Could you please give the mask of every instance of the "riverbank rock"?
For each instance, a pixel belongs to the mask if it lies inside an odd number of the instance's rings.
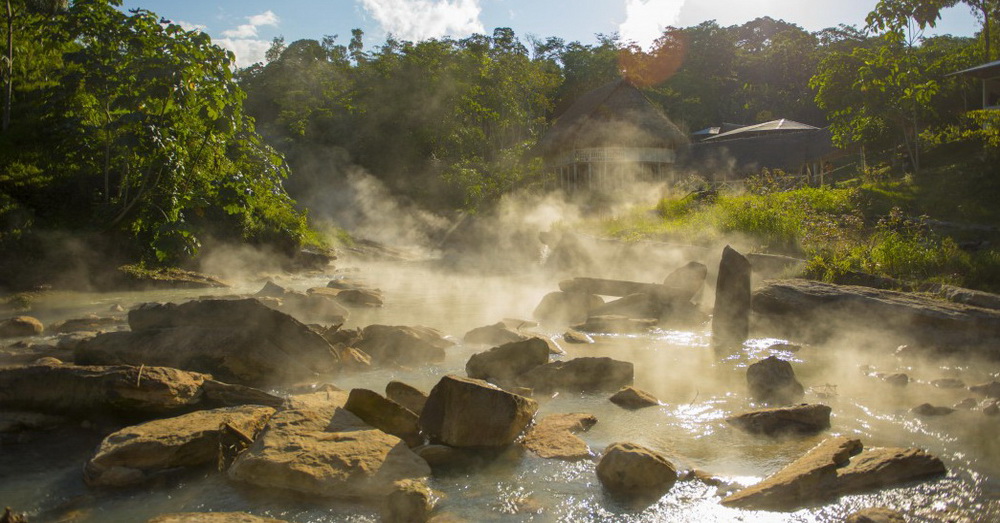
[[[465,334],[462,341],[467,344],[477,344],[497,346],[527,340],[528,336],[508,327],[503,321],[498,323],[474,329]]]
[[[286,490],[319,497],[381,499],[392,492],[395,481],[425,477],[432,472],[426,462],[411,451],[401,439],[371,427],[344,408],[317,410],[293,409],[276,413],[270,420],[262,433],[250,447],[236,458],[228,473],[230,479],[270,489]]]
[[[432,441],[455,447],[501,447],[511,444],[531,421],[538,407],[534,400],[507,392],[484,381],[448,375],[442,378],[431,391],[419,420],[421,429]]]
[[[882,507],[875,507],[861,510],[848,515],[844,523],[906,523],[905,517],[898,512]]]
[[[96,315],[92,315],[82,318],[75,318],[62,321],[50,325],[50,331],[63,334],[81,332],[96,332],[108,329],[124,323],[124,319],[112,317],[100,317]]]
[[[78,364],[151,364],[210,373],[226,381],[254,385],[267,385],[307,380],[319,374],[333,372],[339,368],[339,358],[335,350],[321,335],[287,314],[269,308],[256,299],[201,300],[178,304],[145,304],[128,312],[131,331],[102,334],[79,344],[73,353]]]
[[[611,402],[626,409],[635,410],[647,407],[656,406],[660,404],[659,400],[649,393],[631,386],[626,386],[609,398]]]
[[[387,496],[382,513],[382,523],[422,523],[428,521],[433,507],[431,491],[423,481],[409,480],[401,480],[394,484],[392,492]]]
[[[141,484],[158,474],[172,469],[196,467],[216,462],[219,458],[221,429],[225,425],[252,440],[261,431],[268,419],[274,412],[274,408],[255,406],[245,406],[199,411],[171,418],[156,420],[122,429],[106,437],[101,443],[94,456],[84,466],[84,477],[88,485],[96,487],[121,487]]]
[[[164,289],[193,289],[226,288],[231,287],[228,283],[216,277],[202,273],[174,268],[148,268],[135,265],[125,265],[118,267],[109,290],[119,289],[123,288],[133,290]]]
[[[362,338],[353,345],[371,356],[373,364],[378,366],[395,365],[415,365],[440,362],[445,358],[445,349],[455,344],[444,338],[441,332],[428,327],[416,326],[401,326],[369,325],[362,330]]]
[[[565,324],[581,322],[586,320],[592,310],[604,304],[604,300],[598,296],[591,294],[575,292],[553,292],[544,296],[533,312],[533,318],[544,322],[558,324]]]
[[[982,347],[988,355],[1000,355],[1000,349],[983,341],[1000,338],[1000,311],[953,303],[918,294],[876,289],[867,287],[831,284],[809,280],[793,279],[770,281],[754,293],[753,308],[765,321],[769,332],[787,337],[825,339],[837,336],[844,325],[849,325],[851,335],[872,331],[883,337],[890,335],[898,342],[946,346],[950,348],[967,347]]]
[[[502,384],[512,383],[515,378],[528,371],[549,361],[550,347],[551,341],[545,338],[533,337],[524,341],[511,342],[471,356],[466,365],[466,373],[471,378],[487,380]]]
[[[538,391],[550,392],[555,391],[590,392],[617,390],[632,384],[634,377],[634,367],[632,363],[605,357],[583,357],[569,360],[552,362],[536,367],[520,376],[518,380],[520,384]]]
[[[755,485],[746,488],[722,500],[722,505],[750,509],[777,510],[794,510],[806,504],[824,500],[848,493],[856,493],[906,482],[941,475],[947,471],[939,459],[921,450],[896,448],[874,449],[862,452],[863,446],[859,440],[838,436],[824,441],[790,464]]]
[[[422,391],[408,384],[398,381],[390,381],[386,386],[385,390],[387,398],[399,404],[413,412],[419,416],[422,412],[427,400],[428,395]]]
[[[36,318],[29,316],[17,316],[0,321],[0,338],[24,337],[40,335],[44,330],[44,325]]]
[[[285,520],[282,520],[255,516],[244,512],[185,512],[160,515],[147,521],[147,523],[289,523]]]
[[[646,332],[656,327],[658,320],[653,318],[631,318],[620,315],[606,315],[602,316],[591,316],[583,323],[571,326],[575,330],[590,333],[625,334],[633,334]]]
[[[797,380],[791,364],[774,356],[765,359],[751,365],[747,368],[747,379],[750,395],[754,400],[769,404],[784,405],[794,403],[802,398],[804,394],[804,388]]]
[[[351,390],[345,408],[373,427],[400,438],[411,448],[421,445],[423,441],[418,424],[418,415],[395,402],[367,389],[356,388]]]
[[[584,441],[574,434],[588,430],[597,423],[597,419],[594,415],[579,413],[555,414],[547,416],[534,425],[525,435],[522,445],[542,458],[572,460],[585,459],[591,456],[591,450]]]
[[[830,415],[832,410],[829,406],[817,404],[808,405],[804,404],[790,407],[761,409],[726,418],[728,423],[748,433],[775,436],[785,434],[814,434],[830,427]]]
[[[749,320],[751,309],[751,267],[749,261],[741,254],[727,245],[724,249],[720,263],[716,288],[715,304],[712,321],[712,334],[713,344],[718,347],[738,347],[749,337]]]
[[[640,497],[663,494],[670,490],[677,480],[677,470],[665,457],[648,448],[632,443],[614,443],[605,450],[596,468],[597,476],[606,489],[616,495],[632,497],[636,496]]]

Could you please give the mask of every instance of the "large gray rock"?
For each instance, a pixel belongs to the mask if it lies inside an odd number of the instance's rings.
[[[584,321],[590,315],[590,311],[604,304],[603,299],[593,294],[574,292],[553,292],[544,296],[533,312],[533,317],[538,320],[550,323],[566,324]]]
[[[813,434],[830,427],[830,415],[832,410],[829,406],[817,404],[808,405],[804,404],[790,407],[760,409],[727,418],[728,423],[749,433],[773,436],[785,434]]]
[[[666,458],[651,449],[632,443],[616,443],[609,446],[603,454],[596,468],[597,476],[605,488],[616,495],[632,497],[658,496],[670,490],[677,480],[677,470]]]
[[[93,457],[84,466],[84,476],[88,485],[100,487],[120,487],[141,484],[157,474],[173,469],[196,467],[212,463],[218,459],[223,426],[225,425],[252,440],[260,432],[267,420],[274,412],[273,407],[245,406],[199,411],[175,417],[156,420],[125,428],[109,435],[102,441]]]
[[[939,459],[921,450],[896,448],[875,449],[863,452],[863,446],[859,440],[838,436],[824,441],[795,461],[758,483],[733,494],[722,500],[722,505],[751,509],[774,510],[794,510],[806,504],[829,499],[844,494],[855,493],[945,474],[946,469]]]
[[[279,412],[273,416],[262,433],[250,448],[238,456],[228,472],[230,479],[269,489],[285,490],[318,497],[380,499],[392,492],[396,481],[428,476],[431,471],[426,462],[410,450],[402,440],[369,426],[346,409],[318,410],[295,409]]]
[[[648,318],[658,320],[664,312],[665,307],[658,298],[651,294],[641,293],[626,296],[604,304],[596,308],[591,311],[591,316],[605,316],[614,315],[637,319]]]
[[[597,419],[594,415],[579,413],[553,414],[542,419],[527,431],[522,442],[523,446],[543,458],[549,458],[569,460],[587,459],[592,455],[590,449],[584,441],[574,434],[588,430],[597,423]]]
[[[777,335],[803,336],[821,339],[838,335],[845,325],[850,325],[850,335],[868,331],[877,332],[881,338],[892,335],[898,343],[917,342],[929,345],[943,343],[950,347],[967,346],[980,346],[991,352],[998,350],[996,345],[986,341],[1000,338],[1000,311],[949,302],[924,295],[857,286],[837,285],[807,280],[794,279],[771,281],[753,294],[753,309],[768,322],[768,328]]]
[[[416,447],[423,443],[418,424],[418,416],[414,412],[391,400],[386,398],[371,390],[356,388],[351,390],[345,408],[370,425],[400,438],[410,447]]]
[[[507,392],[484,381],[448,375],[442,378],[432,390],[419,420],[422,431],[434,442],[456,447],[501,447],[511,444],[531,421],[538,407],[537,403],[531,399]]]
[[[18,316],[0,321],[0,338],[21,337],[33,336],[41,334],[44,330],[44,325],[36,318],[29,316]]]
[[[167,366],[210,373],[226,381],[257,385],[268,385],[294,381],[304,381],[320,374],[333,372],[339,368],[339,356],[330,344],[319,334],[289,315],[269,308],[256,299],[234,300],[200,300],[179,304],[145,304],[129,312],[129,322],[132,332],[107,333],[79,344],[74,352],[78,364],[146,364]]]
[[[748,367],[746,376],[750,394],[756,401],[777,405],[785,405],[794,403],[800,400],[804,394],[804,388],[797,380],[791,364],[774,356],[765,359],[753,364]]]
[[[550,392],[555,391],[590,392],[617,390],[632,384],[634,377],[634,368],[632,363],[605,357],[585,357],[562,361],[551,362],[537,367],[521,375],[518,380],[520,384],[538,391]]]
[[[399,404],[413,412],[419,416],[422,412],[428,397],[426,393],[408,384],[398,381],[390,381],[386,386],[385,392],[387,398]]]
[[[751,265],[744,256],[727,245],[724,250],[720,263],[716,289],[715,303],[712,322],[712,330],[713,344],[718,347],[739,347],[749,336],[749,320],[751,309]]]
[[[400,326],[370,325],[362,330],[362,339],[355,343],[355,347],[370,355],[374,365],[382,366],[389,365],[416,365],[440,362],[445,358],[445,349],[452,346],[453,342],[446,340],[440,332],[432,328],[417,326]]]
[[[518,376],[532,369],[549,361],[550,347],[551,341],[547,339],[538,337],[533,337],[524,341],[508,343],[471,356],[466,365],[466,373],[471,378],[487,380],[502,384],[510,383]]]
[[[496,346],[526,340],[529,336],[521,333],[509,327],[503,322],[498,323],[473,329],[463,336],[463,342],[467,344],[479,344]]]

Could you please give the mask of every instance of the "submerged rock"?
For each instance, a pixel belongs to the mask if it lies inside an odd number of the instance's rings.
[[[614,443],[605,450],[596,468],[597,476],[605,488],[613,494],[630,497],[658,496],[670,490],[677,480],[677,470],[665,457],[648,448],[632,443]]]
[[[263,427],[267,420],[274,412],[273,407],[245,406],[199,411],[171,418],[156,420],[122,429],[106,437],[101,443],[95,454],[84,466],[84,476],[88,485],[99,487],[122,487],[140,484],[159,473],[178,468],[196,467],[215,462],[219,457],[222,427],[227,426],[252,441]]]
[[[382,513],[382,523],[421,523],[428,521],[433,506],[431,492],[424,482],[413,480],[401,480],[394,484],[392,492],[387,496]]]
[[[749,320],[751,308],[751,266],[745,257],[727,245],[724,249],[720,263],[716,288],[715,303],[712,322],[712,334],[713,344],[718,347],[738,347],[749,337]]]
[[[432,441],[455,447],[501,447],[511,444],[531,421],[538,407],[534,400],[507,392],[484,381],[449,375],[442,378],[432,390],[419,419],[421,429]]]
[[[55,323],[50,326],[50,330],[59,333],[92,332],[100,331],[125,322],[119,318],[109,317],[100,317],[95,315],[91,315],[86,317],[70,319]]]
[[[518,376],[540,365],[547,363],[549,359],[551,341],[545,338],[533,337],[527,340],[508,343],[471,356],[466,365],[466,373],[471,378],[493,381],[502,384],[511,382]]]
[[[503,321],[498,323],[474,329],[465,334],[462,341],[467,344],[500,345],[527,340],[528,336],[508,327]]]
[[[989,398],[1000,398],[1000,382],[994,380],[986,383],[970,386],[969,389],[971,392],[983,395]]]
[[[160,515],[147,521],[147,523],[287,523],[286,520],[282,520],[255,516],[244,512],[185,512]]]
[[[773,436],[784,434],[814,434],[830,427],[830,415],[832,410],[829,406],[817,404],[810,405],[804,404],[799,406],[777,408],[761,409],[726,418],[728,423],[749,433]]]
[[[637,333],[644,333],[656,327],[658,320],[651,318],[637,319],[619,315],[607,315],[603,316],[591,316],[587,318],[586,322],[572,326],[573,329],[584,332],[593,333],[626,334]]]
[[[400,438],[412,448],[421,445],[423,441],[418,424],[418,416],[412,411],[391,400],[386,398],[371,390],[356,388],[351,390],[345,408],[370,425]]]
[[[296,409],[279,412],[273,416],[260,436],[248,450],[238,456],[227,474],[231,479],[265,488],[286,490],[320,497],[380,499],[393,492],[395,481],[425,477],[432,472],[426,462],[410,450],[402,440],[369,426],[347,410],[338,407],[332,411]]]
[[[541,420],[526,433],[522,443],[524,447],[543,458],[551,458],[569,460],[585,459],[591,456],[590,449],[584,441],[574,434],[588,430],[597,423],[597,419],[594,415],[579,413],[571,414],[555,414],[547,416]]]
[[[427,394],[412,386],[399,381],[390,381],[386,386],[385,392],[387,398],[397,403],[410,410],[419,416],[422,412],[428,397]]]
[[[538,391],[550,392],[555,391],[590,392],[617,390],[632,383],[634,378],[634,368],[632,363],[605,357],[585,357],[562,361],[555,361],[536,367],[520,376],[518,380],[522,385]]]
[[[898,512],[882,507],[862,509],[847,516],[844,523],[906,523],[904,516]]]
[[[374,364],[379,366],[392,365],[415,365],[440,362],[445,358],[445,349],[455,344],[445,339],[440,331],[428,327],[414,326],[400,326],[370,325],[363,329],[361,338],[354,346],[370,355]]]
[[[908,375],[904,373],[893,373],[895,374],[884,375],[881,379],[892,386],[901,387],[905,386],[911,381]]]
[[[615,404],[627,409],[634,410],[652,406],[656,406],[660,404],[659,400],[649,393],[633,387],[629,386],[623,388],[610,397],[610,401]]]
[[[534,318],[543,322],[563,324],[580,322],[586,320],[592,310],[604,304],[603,299],[596,295],[577,292],[555,292],[545,295],[532,314]]]
[[[955,409],[943,406],[934,406],[928,403],[925,403],[913,408],[912,412],[918,416],[933,417],[947,415],[953,413]]]
[[[965,388],[965,383],[961,379],[955,378],[942,378],[930,381],[932,385],[939,388],[951,389],[958,388]]]
[[[595,343],[594,339],[588,334],[570,329],[563,334],[564,341],[568,343],[579,344],[591,344]]]
[[[29,316],[17,316],[0,321],[0,338],[23,337],[33,336],[41,334],[44,330],[44,325],[36,318]]]
[[[346,289],[337,293],[335,299],[341,304],[351,307],[374,308],[382,307],[384,304],[384,298],[381,292],[375,289]]]
[[[875,449],[862,452],[863,446],[859,440],[838,436],[827,439],[787,466],[756,484],[727,497],[721,501],[724,505],[749,509],[778,510],[794,510],[806,504],[821,501],[845,494],[862,492],[914,480],[941,475],[947,471],[939,459],[919,449],[885,448]]]
[[[747,368],[747,379],[750,395],[757,401],[771,404],[782,405],[794,403],[802,398],[804,394],[804,388],[797,380],[791,364],[774,356],[765,359],[751,365]]]

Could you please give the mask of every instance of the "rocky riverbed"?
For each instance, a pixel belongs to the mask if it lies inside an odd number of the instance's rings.
[[[176,514],[215,512],[287,521],[462,520],[703,521],[766,517],[777,520],[840,520],[856,510],[883,506],[912,518],[974,520],[999,511],[1000,448],[995,443],[998,365],[993,361],[995,310],[930,302],[935,312],[913,312],[929,296],[872,296],[869,291],[788,281],[757,285],[752,305],[741,282],[724,295],[725,344],[710,321],[716,282],[741,278],[741,268],[720,279],[715,261],[667,266],[656,282],[587,277],[563,279],[547,274],[492,276],[443,274],[421,264],[366,264],[358,272],[328,271],[252,282],[230,289],[88,295],[44,294],[10,326],[0,354],[0,488],[2,502],[33,521],[144,521]],[[862,302],[856,333],[845,307],[823,308],[831,295]],[[944,346],[937,335],[955,325],[983,330]],[[906,327],[919,320],[938,329],[920,342]],[[898,332],[877,336],[878,317]],[[803,321],[825,323],[822,329],[800,329]],[[897,335],[913,340],[901,348]]]

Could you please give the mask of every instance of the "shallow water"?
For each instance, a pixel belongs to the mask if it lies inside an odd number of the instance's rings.
[[[742,485],[757,482],[833,433],[858,437],[868,446],[918,446],[940,456],[950,471],[946,478],[850,497],[791,513],[755,512],[721,507],[716,489],[697,482],[680,482],[666,495],[650,506],[627,506],[605,496],[594,473],[594,461],[568,462],[541,459],[514,448],[475,471],[453,472],[431,478],[430,484],[440,495],[438,513],[458,520],[483,521],[838,521],[855,509],[881,505],[900,510],[913,521],[983,521],[1000,519],[1000,440],[996,436],[1000,419],[962,410],[941,418],[917,418],[908,410],[922,402],[949,406],[970,395],[964,389],[937,389],[928,382],[941,377],[960,377],[969,385],[997,377],[997,367],[965,360],[932,365],[899,360],[877,340],[826,346],[806,346],[794,353],[767,349],[774,343],[799,340],[751,339],[738,351],[721,355],[710,347],[706,324],[689,330],[660,330],[644,336],[597,336],[597,344],[581,346],[562,343],[559,326],[537,330],[554,338],[568,353],[565,358],[600,355],[633,361],[636,369],[635,385],[657,396],[664,405],[637,411],[624,410],[607,401],[608,394],[558,394],[539,398],[538,418],[555,412],[593,413],[600,421],[581,436],[596,454],[611,442],[632,441],[662,452],[681,469],[697,468]],[[90,491],[82,482],[81,467],[100,439],[86,429],[67,429],[0,446],[0,503],[33,515],[32,521],[143,521],[160,513],[188,511],[241,511],[300,522],[377,521],[376,507],[333,501],[301,500],[228,483],[222,475],[203,471],[133,492]],[[465,331],[509,317],[528,318],[543,295],[558,288],[555,277],[442,275],[420,264],[371,264],[347,276],[368,281],[384,290],[387,304],[382,309],[353,312],[348,327],[374,323],[428,325],[460,340]],[[744,434],[727,426],[724,417],[753,407],[746,397],[745,370],[749,364],[774,353],[792,362],[800,381],[809,389],[805,401],[826,403],[833,408],[832,429],[818,436],[778,441]],[[58,293],[41,297],[32,313],[47,323],[92,312],[105,316],[112,303],[127,306],[144,301],[179,301],[201,295],[257,291],[261,282],[223,291],[173,291],[108,294]],[[358,386],[382,392],[388,380],[401,380],[427,391],[445,374],[463,374],[467,357],[485,348],[457,345],[442,364],[408,369],[384,369],[327,378],[345,390]],[[893,387],[861,372],[860,365],[870,365],[881,372],[907,372],[916,381],[903,388]],[[295,290],[324,285],[334,274],[278,281]]]

